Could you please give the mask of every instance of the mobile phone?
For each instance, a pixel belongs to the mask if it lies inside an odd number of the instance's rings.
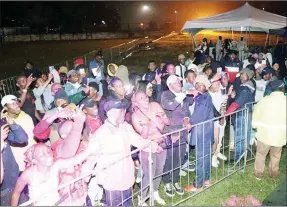
[[[2,126],[7,124],[7,122],[6,118],[1,118],[0,120],[0,124],[1,128]]]
[[[156,68],[156,73],[159,74],[161,73],[161,69],[159,67],[157,70]]]
[[[55,67],[53,66],[49,66],[49,69],[50,71],[55,69]]]
[[[262,64],[261,62],[262,65],[266,65],[266,60],[262,60]]]

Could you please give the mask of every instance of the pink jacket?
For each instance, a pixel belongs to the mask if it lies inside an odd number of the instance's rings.
[[[139,135],[135,132],[131,125],[125,122],[117,128],[112,125],[107,121],[90,137],[89,148],[92,147],[94,153],[98,153],[100,154],[97,161],[96,170],[96,177],[99,184],[103,185],[104,189],[112,191],[116,190],[121,191],[126,190],[133,186],[134,182],[135,182],[134,165],[130,154],[131,150],[131,145],[136,147],[145,151],[149,151],[149,145],[150,141],[144,139]],[[152,142],[152,151],[155,152],[157,147],[156,143]]]

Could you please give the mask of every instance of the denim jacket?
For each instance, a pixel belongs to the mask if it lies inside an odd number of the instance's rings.
[[[17,164],[11,149],[10,144],[22,144],[27,142],[28,140],[28,136],[24,130],[23,129],[23,128],[16,124],[13,124],[9,126],[11,130],[5,143],[6,146],[5,146],[3,150],[2,155],[4,170],[4,177],[3,182],[0,187],[1,192],[2,191],[9,188],[14,188],[19,175],[19,169],[18,164]]]

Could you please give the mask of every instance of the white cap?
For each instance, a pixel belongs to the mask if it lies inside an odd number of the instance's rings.
[[[182,80],[182,78],[175,75],[170,75],[167,79],[166,83],[168,87],[171,83],[177,82],[175,81],[179,80],[177,79]]]
[[[17,102],[18,98],[16,96],[12,95],[7,95],[2,98],[1,103],[2,107],[3,107],[7,104],[12,104],[16,102]]]

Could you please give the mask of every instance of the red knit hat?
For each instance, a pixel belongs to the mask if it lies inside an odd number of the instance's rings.
[[[79,65],[84,64],[84,60],[82,59],[76,59],[74,62],[74,64],[78,64]]]

